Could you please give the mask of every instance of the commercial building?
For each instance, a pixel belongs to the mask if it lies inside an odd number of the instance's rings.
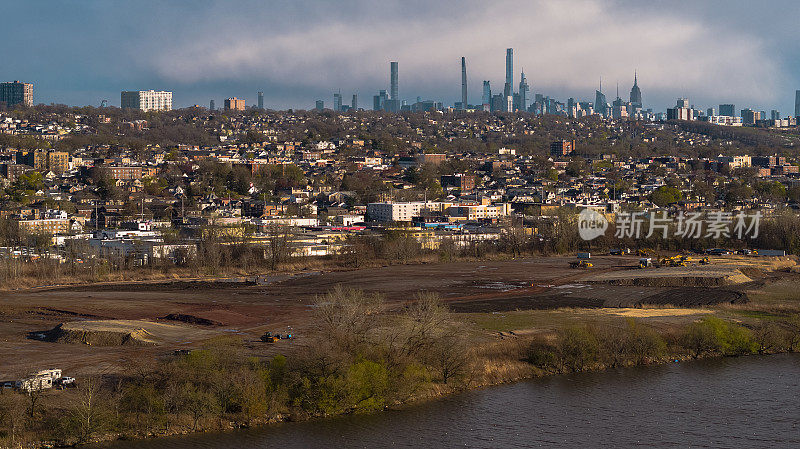
[[[264,96],[262,91],[259,91],[258,94],[258,108],[259,110],[263,110],[264,108]]]
[[[521,79],[520,79],[518,96],[517,109],[521,111],[527,111],[527,93],[529,90],[529,86],[523,70],[521,73]]]
[[[33,83],[25,83],[15,80],[16,81],[0,83],[0,102],[4,103],[8,107],[12,107],[21,104],[25,106],[33,106]]]
[[[602,91],[602,82],[601,80],[600,85],[598,90],[596,90],[594,108],[595,112],[603,116],[607,116],[607,111],[608,107],[607,100],[605,95]]]
[[[406,221],[410,222],[415,217],[419,216],[425,206],[424,202],[388,202],[384,203],[369,203],[367,206],[367,215],[370,220],[379,222]]]
[[[506,51],[506,62],[505,66],[506,74],[504,88],[504,98],[513,97],[513,49],[509,47]],[[505,111],[510,111],[511,108],[506,107]]]
[[[224,106],[225,110],[231,110],[244,111],[246,107],[244,99],[239,99],[236,97],[231,97],[224,100]]]
[[[390,63],[390,99],[394,100],[399,102],[399,95],[398,62],[394,61]]]
[[[319,112],[323,111],[324,109],[324,101],[322,100],[316,100],[315,107],[315,109]]]
[[[462,191],[470,191],[474,189],[476,184],[475,177],[476,176],[464,174],[458,173],[460,174],[449,175],[445,175],[441,176],[440,181],[443,188],[453,187],[458,189]]]
[[[796,117],[800,117],[800,90],[796,90],[795,105],[795,111],[794,116]]]
[[[638,75],[635,71],[634,84],[631,90],[629,99],[631,104],[632,109],[638,108],[642,108],[642,98],[641,91],[638,85]]]
[[[61,234],[68,234],[71,229],[71,223],[69,219],[61,218],[47,218],[41,219],[18,220],[16,223],[20,232],[30,234],[44,234],[48,235]]]
[[[757,111],[756,111],[749,108],[741,110],[741,116],[743,125],[755,125],[756,121],[763,119],[761,112]]]
[[[462,94],[461,109],[467,109],[468,105],[467,82],[466,66],[465,57],[461,57],[462,75]]]
[[[736,116],[735,105],[733,104],[720,104],[719,107],[719,115],[724,116]]]
[[[708,115],[697,118],[701,121],[705,121],[713,124],[727,126],[742,126],[742,117]]]
[[[492,97],[490,83],[490,81],[484,79],[483,84],[482,101],[482,105],[486,106],[490,106],[491,105]]]
[[[334,97],[333,104],[334,104],[333,109],[338,112],[342,110],[342,100],[341,93],[334,93]]]
[[[676,107],[667,109],[667,120],[684,120],[688,121],[694,119],[693,109],[689,107],[689,99],[681,98],[677,100]]]
[[[150,90],[146,91],[121,91],[121,108],[138,109],[144,111],[165,111],[172,110],[172,92],[166,91],[159,91]]]
[[[153,178],[158,174],[158,169],[154,167],[138,166],[109,166],[107,169],[108,173],[113,179],[125,181],[140,180],[145,177],[149,177]]]

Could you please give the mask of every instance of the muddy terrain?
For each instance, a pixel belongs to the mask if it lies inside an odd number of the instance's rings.
[[[502,261],[390,266],[352,271],[311,272],[243,279],[116,284],[27,290],[0,294],[0,380],[44,368],[59,367],[74,375],[122,371],[135,359],[171,354],[174,350],[194,348],[216,335],[237,335],[243,338],[256,354],[283,352],[303,343],[303,337],[314,330],[309,318],[316,298],[338,285],[384,294],[389,308],[399,308],[421,290],[439,293],[453,310],[460,313],[491,313],[533,309],[645,307],[649,306],[698,307],[747,301],[745,289],[789,268],[794,260],[777,263],[767,258],[731,258],[715,260],[711,266],[649,269],[636,269],[637,257],[606,256],[593,258],[593,269],[569,269],[570,257],[543,257]],[[118,346],[96,342],[115,342],[117,337],[91,335],[93,322],[109,328],[122,320],[130,324],[132,335],[148,343]],[[259,338],[265,331],[292,333],[297,338],[272,344],[260,343]],[[59,327],[74,330],[64,338],[37,338],[37,334],[50,332]],[[138,342],[123,335],[119,341]]]

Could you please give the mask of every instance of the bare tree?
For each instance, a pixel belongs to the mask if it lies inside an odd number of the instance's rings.
[[[343,350],[350,352],[359,344],[365,342],[370,331],[376,328],[379,323],[378,313],[382,310],[383,302],[383,297],[377,294],[372,294],[359,290],[347,288],[337,284],[330,292],[316,300],[315,316],[325,338],[335,343]]]

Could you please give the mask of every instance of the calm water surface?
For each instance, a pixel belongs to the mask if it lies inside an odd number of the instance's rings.
[[[352,416],[312,422],[280,424],[261,429],[133,442],[117,442],[99,447],[107,449],[192,449],[215,448],[229,449],[270,448],[373,448],[378,447],[423,448],[471,447],[477,448],[580,447],[641,447],[800,448],[800,354],[733,358],[555,377],[483,389],[412,407],[368,416]]]

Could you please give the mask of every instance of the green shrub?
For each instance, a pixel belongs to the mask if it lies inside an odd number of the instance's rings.
[[[557,346],[561,359],[561,363],[567,370],[576,372],[581,371],[587,368],[598,360],[599,352],[599,345],[596,336],[589,329],[580,327],[569,327],[560,332]]]
[[[751,354],[757,351],[758,346],[749,330],[741,326],[728,322],[716,317],[710,316],[688,326],[681,339],[682,346],[695,358],[705,355],[719,354],[729,356]]]

